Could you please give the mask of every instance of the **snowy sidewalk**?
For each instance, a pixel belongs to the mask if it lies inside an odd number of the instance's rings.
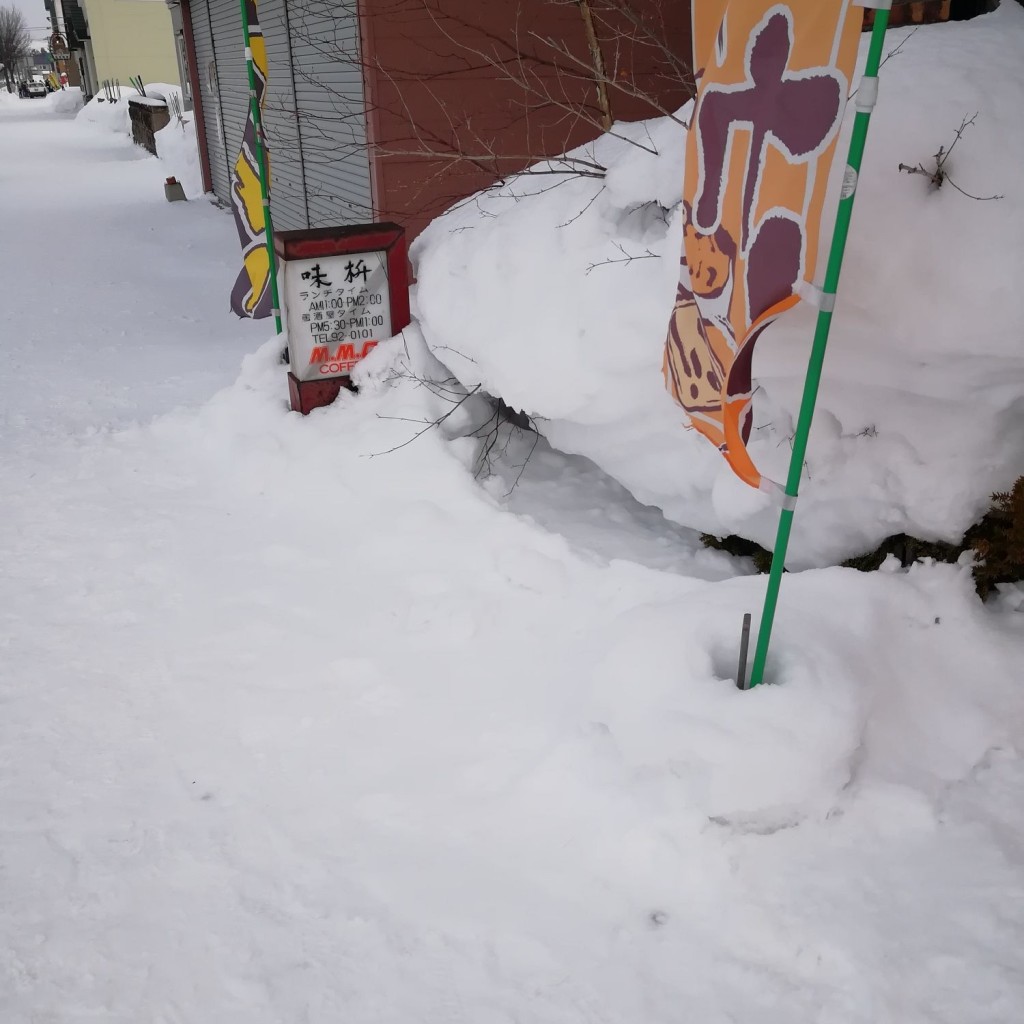
[[[567,515],[550,500],[561,471],[546,459],[515,514],[470,476],[471,446],[429,434],[391,454],[424,413],[422,388],[378,386],[306,419],[287,413],[275,343],[236,365],[266,331],[233,323],[224,308],[234,257],[231,221],[204,203],[164,204],[158,166],[121,142],[19,106],[0,110],[0,205],[27,241],[0,253],[9,306],[0,487],[0,1021],[184,1024],[726,1024],[1009,1024],[1022,1014],[1024,795],[1021,613],[981,608],[964,572],[945,566],[869,575],[831,569],[791,577],[780,614],[776,668],[787,684],[740,695],[728,681],[742,611],[756,609],[764,581],[730,575],[732,563],[709,553],[674,559],[671,572],[652,569],[655,530],[637,539],[645,560],[605,557],[536,523],[578,522],[586,473]],[[607,517],[636,524],[636,509],[598,488]],[[49,370],[62,323],[74,327],[57,374]],[[60,260],[34,227],[61,227]]]
[[[169,205],[163,197],[161,164],[123,138],[48,112],[43,101],[5,101],[0,104],[0,208],[3,218],[2,280],[6,303],[3,317],[4,399],[0,425],[5,440],[25,430],[32,445],[51,435],[144,419],[207,395],[235,377],[239,358],[267,333],[263,325],[242,324],[226,314],[224,290],[232,281],[234,230],[229,215],[214,215],[207,202]]]

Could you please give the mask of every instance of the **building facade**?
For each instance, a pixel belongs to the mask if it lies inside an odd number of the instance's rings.
[[[118,81],[126,87],[131,76],[141,76],[143,81],[179,85],[178,65],[170,14],[163,0],[46,0],[51,19],[67,40],[72,59],[79,73],[82,89],[87,99],[99,91],[102,81]]]
[[[270,154],[274,222],[282,231],[393,219],[414,234],[447,206],[500,177],[598,136],[611,118],[631,120],[676,110],[689,97],[689,4],[639,0],[628,6],[644,15],[636,26],[612,16],[614,0],[591,0],[595,14],[588,27],[576,4],[529,0],[516,4],[445,0],[259,0],[259,17],[268,53],[268,90],[264,119]],[[247,113],[248,97],[239,0],[180,0],[183,39],[207,187],[226,203]],[[594,73],[595,59],[603,61],[603,74]]]
[[[97,80],[119,80],[127,86],[130,76],[141,76],[144,82],[179,84],[178,71],[170,15],[163,0],[82,0],[90,31],[92,64]]]

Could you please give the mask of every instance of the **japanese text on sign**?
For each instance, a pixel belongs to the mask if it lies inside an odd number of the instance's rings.
[[[380,341],[390,337],[392,333],[386,253],[376,251],[289,261],[285,266],[285,290],[291,371],[299,380],[314,380],[348,374]]]

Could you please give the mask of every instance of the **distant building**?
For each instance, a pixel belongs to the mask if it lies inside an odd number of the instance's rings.
[[[87,97],[91,95],[85,85],[86,81],[85,67],[87,59],[88,28],[83,11],[77,0],[44,0],[54,34],[62,39],[67,45],[68,55],[66,60],[58,62],[58,69],[67,72],[69,86],[82,87]]]
[[[144,82],[179,83],[178,66],[169,12],[163,0],[44,0],[58,31],[63,31],[80,77],[82,88],[87,97],[95,94],[105,80],[117,80],[127,87],[131,76],[141,76]]]
[[[54,70],[53,60],[47,48],[45,41],[33,40],[29,52],[24,59],[20,62],[15,70],[16,77],[20,80],[24,80],[36,75],[49,76]]]

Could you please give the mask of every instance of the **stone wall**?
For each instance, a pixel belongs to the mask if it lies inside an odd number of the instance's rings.
[[[132,137],[135,144],[142,146],[155,156],[157,152],[155,138],[155,134],[169,123],[170,115],[165,101],[140,96],[129,100],[129,108],[132,130]]]

